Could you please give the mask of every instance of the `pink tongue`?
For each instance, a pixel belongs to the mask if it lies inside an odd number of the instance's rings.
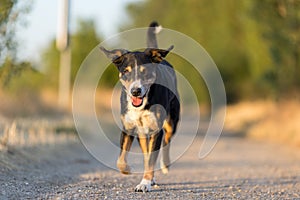
[[[132,104],[135,106],[140,106],[142,104],[143,100],[142,98],[134,97],[132,97]]]

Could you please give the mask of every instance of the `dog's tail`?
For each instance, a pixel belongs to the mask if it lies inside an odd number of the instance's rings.
[[[156,38],[156,34],[157,34],[161,31],[162,27],[163,26],[161,26],[155,21],[153,21],[149,26],[147,36],[147,44],[148,48],[158,48],[157,40]]]

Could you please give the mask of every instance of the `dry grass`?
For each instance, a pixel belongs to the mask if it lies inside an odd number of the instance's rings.
[[[21,96],[19,95],[11,95],[0,90],[0,97],[1,101],[0,108],[0,150],[6,150],[10,148],[18,148],[38,146],[45,145],[49,145],[77,140],[77,134],[75,128],[73,119],[71,117],[70,112],[63,111],[58,108],[57,101],[57,95],[55,91],[49,90],[43,90],[38,96],[34,95]],[[106,110],[111,109],[111,90],[101,90],[102,93],[97,92],[95,102],[97,110]],[[69,107],[71,112],[71,100]]]
[[[0,90],[0,97],[1,101],[0,106],[0,150],[4,150],[10,147],[15,148],[31,147],[34,146],[49,145],[77,140],[77,134],[75,129],[74,122],[71,116],[71,101],[70,99],[69,110],[61,110],[57,104],[57,95],[55,91],[46,89],[37,95],[33,95],[29,94],[25,96],[21,95],[11,95]],[[95,98],[95,104],[97,112],[111,110],[111,100],[112,90],[105,89],[101,89],[101,93],[97,91]],[[105,114],[107,112],[101,112],[101,114]]]
[[[228,107],[225,128],[228,132],[245,135],[249,137],[261,140],[273,141],[279,143],[283,143],[291,145],[300,146],[300,125],[299,121],[300,117],[300,102],[295,100],[291,101],[279,102],[266,101],[244,102],[234,105]]]
[[[41,116],[43,115],[46,116],[62,114],[62,110],[58,107],[57,100],[57,96],[55,91],[49,90],[44,90],[39,93],[35,93],[25,92],[17,94],[13,94],[9,92],[4,92],[0,87],[0,97],[1,101],[0,106],[0,115],[10,118],[22,117]]]
[[[57,120],[29,119],[17,119],[13,121],[5,120],[2,116],[0,124],[0,150],[6,150],[10,148],[10,147],[17,148],[32,147],[36,146],[51,145],[70,142],[77,140],[77,136],[75,130],[72,120],[68,119]]]
[[[57,105],[57,97],[55,92],[50,90],[43,90],[40,94],[34,93],[26,93],[14,94],[0,90],[0,97],[1,101],[0,108],[0,150],[6,149],[10,147],[19,148],[42,145],[54,144],[64,142],[72,141],[77,137],[76,134],[70,134],[70,132],[74,133],[76,132],[73,121],[68,113],[59,109]]]

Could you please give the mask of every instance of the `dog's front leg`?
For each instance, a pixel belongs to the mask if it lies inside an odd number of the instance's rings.
[[[154,181],[154,169],[155,165],[158,155],[161,144],[163,134],[162,130],[157,133],[152,135],[151,135],[149,139],[144,135],[139,135],[139,143],[141,148],[144,155],[144,173],[142,181],[136,186],[135,191],[142,192],[147,192],[151,191],[151,185],[153,185]]]
[[[119,169],[121,173],[126,174],[130,174],[131,172],[131,170],[128,164],[127,163],[127,154],[131,147],[134,137],[135,136],[129,135],[123,131],[122,130],[120,141],[120,146],[121,148],[119,157],[117,162],[117,166]]]

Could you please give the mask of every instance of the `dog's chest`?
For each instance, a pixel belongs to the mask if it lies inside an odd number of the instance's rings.
[[[158,131],[159,129],[157,119],[154,113],[148,110],[143,110],[131,109],[133,110],[128,110],[122,117],[122,121],[124,128],[128,131],[132,130],[136,130],[137,132],[135,133],[140,134],[150,134]]]

